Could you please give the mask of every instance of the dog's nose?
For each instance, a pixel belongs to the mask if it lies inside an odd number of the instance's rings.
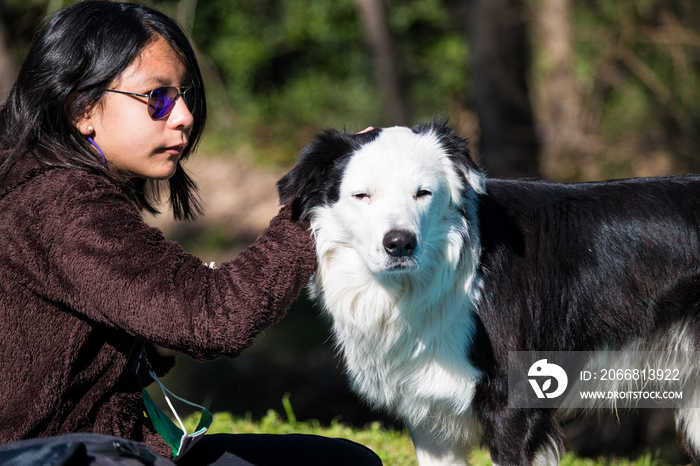
[[[387,254],[394,257],[411,256],[415,249],[417,240],[414,234],[408,231],[402,230],[392,230],[386,234],[383,240],[383,245]]]

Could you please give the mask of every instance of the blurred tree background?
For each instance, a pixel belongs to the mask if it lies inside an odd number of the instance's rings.
[[[205,73],[212,116],[203,153],[240,157],[265,166],[288,166],[312,135],[326,126],[357,130],[369,125],[411,124],[434,118],[448,119],[461,134],[472,138],[476,155],[493,176],[538,176],[565,181],[696,171],[700,116],[700,4],[695,0],[418,0],[163,0],[147,2],[178,19],[191,33]],[[0,95],[5,93],[35,31],[47,14],[72,2],[68,0],[0,0]]]
[[[475,157],[491,176],[543,177],[565,182],[700,171],[700,2],[694,0],[335,0],[143,0],[177,19],[189,32],[199,56],[208,91],[209,127],[198,157],[220,178],[212,189],[208,221],[177,227],[160,222],[167,235],[199,254],[220,262],[251,241],[263,225],[259,222],[241,231],[239,219],[252,209],[264,211],[267,220],[275,211],[274,179],[292,165],[298,152],[317,131],[329,127],[358,131],[369,125],[412,124],[431,119],[448,119],[457,132],[471,139]],[[185,359],[178,366],[182,379],[196,380],[196,385],[182,382],[186,397],[211,400],[212,408],[257,413],[280,404],[281,394],[289,391],[299,418],[329,419],[337,415],[358,423],[377,414],[364,411],[359,401],[345,394],[339,363],[333,359],[327,329],[302,298],[284,322],[274,327],[238,360],[199,365]],[[50,13],[73,2],[69,0],[0,0],[0,98],[7,92],[34,33]],[[584,423],[568,427],[579,450],[633,453],[640,440],[652,444],[666,435],[666,413],[642,413],[654,422],[613,423],[612,433],[593,435]],[[239,187],[228,204],[216,210],[227,186]],[[243,168],[231,176],[225,164]],[[259,408],[251,400],[257,396],[265,398]],[[268,199],[266,210],[253,202]],[[264,195],[250,183],[263,185]],[[272,381],[270,373],[283,374]]]

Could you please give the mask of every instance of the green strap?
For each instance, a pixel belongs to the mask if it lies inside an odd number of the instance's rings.
[[[171,419],[164,414],[161,410],[156,409],[156,405],[152,398],[145,388],[141,391],[143,398],[147,413],[153,424],[155,429],[169,446],[170,446],[173,452],[173,457],[174,459],[179,451],[183,432],[173,423]]]

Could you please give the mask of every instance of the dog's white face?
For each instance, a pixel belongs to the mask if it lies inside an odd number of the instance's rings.
[[[310,220],[316,234],[318,254],[350,273],[360,272],[364,268],[376,277],[393,276],[420,271],[429,273],[429,265],[443,262],[458,263],[470,225],[464,214],[476,205],[465,198],[484,192],[484,177],[470,157],[466,141],[441,124],[426,124],[412,128],[400,127],[386,128],[356,135],[331,131],[322,133],[304,149],[296,166],[278,184],[282,203],[297,202],[299,215]]]
[[[450,235],[449,229],[455,225],[455,218],[463,215],[457,210],[461,202],[463,184],[439,139],[433,134],[417,134],[407,128],[383,129],[376,139],[364,145],[352,155],[345,170],[340,187],[338,201],[329,208],[342,230],[348,233],[347,239],[371,273],[377,275],[418,270],[429,255],[440,252],[431,250],[445,245],[439,240]]]

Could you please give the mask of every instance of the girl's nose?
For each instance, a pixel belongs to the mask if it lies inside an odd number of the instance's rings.
[[[174,108],[168,117],[168,124],[174,128],[182,128],[187,129],[191,128],[194,122],[194,118],[192,114],[185,103],[185,99],[181,97],[177,100]]]

